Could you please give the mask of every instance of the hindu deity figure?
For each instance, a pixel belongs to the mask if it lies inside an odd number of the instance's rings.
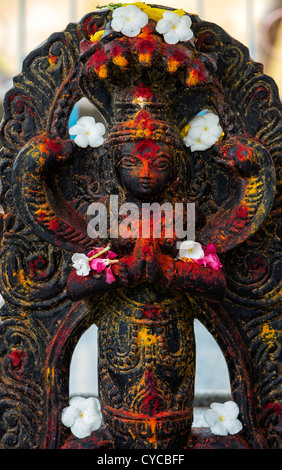
[[[22,223],[13,225],[18,244],[27,226],[32,232],[32,242],[41,253],[26,258],[33,291],[21,270],[21,284],[26,290],[26,298],[39,306],[36,314],[40,320],[52,307],[37,299],[49,292],[56,297],[54,320],[40,323],[43,337],[48,332],[39,374],[47,388],[42,423],[42,447],[103,447],[165,449],[193,447],[196,438],[192,434],[195,364],[194,318],[199,318],[211,329],[224,349],[231,372],[232,392],[240,407],[243,430],[239,438],[232,441],[236,447],[262,447],[266,444],[257,424],[251,385],[253,377],[249,369],[249,353],[244,346],[244,315],[225,303],[233,271],[229,264],[228,253],[240,246],[256,232],[266,219],[275,199],[275,170],[271,152],[278,141],[271,129],[267,139],[261,130],[262,122],[260,116],[250,123],[250,103],[246,97],[238,98],[239,89],[247,95],[257,113],[259,99],[265,98],[257,82],[262,73],[260,66],[242,59],[241,46],[225,37],[225,33],[180,10],[173,11],[141,4],[137,6],[115,6],[84,19],[74,33],[70,26],[63,43],[48,49],[48,64],[54,74],[61,68],[63,75],[50,106],[47,125],[34,130],[20,147],[12,166],[11,186],[13,202]],[[75,438],[61,422],[60,415],[67,403],[65,376],[76,335],[92,323],[98,325],[98,354],[99,396],[104,424],[85,438]],[[73,106],[83,95],[105,116],[107,137],[100,137],[105,126],[79,120],[74,130],[68,129],[68,119]],[[232,84],[233,69],[227,53],[240,54],[242,78]],[[92,223],[97,213],[89,211],[92,203],[104,208],[104,230]],[[60,52],[70,47],[74,41],[73,65]],[[113,196],[119,203],[115,220],[112,204]],[[155,227],[153,207],[160,208],[158,220]],[[53,272],[48,263],[56,266],[58,274],[53,281]],[[12,127],[4,126],[8,136]],[[179,230],[179,207],[182,231]],[[238,112],[239,105],[244,107],[244,112]],[[113,220],[118,223],[113,230]]]
[[[114,437],[116,447],[178,448],[187,442],[193,418],[193,399],[195,364],[193,321],[193,305],[183,293],[193,293],[215,301],[223,298],[226,286],[223,272],[210,269],[192,262],[176,260],[176,235],[167,240],[164,235],[154,239],[153,231],[146,239],[142,233],[142,222],[149,222],[141,218],[137,222],[140,235],[135,238],[121,236],[111,241],[111,248],[119,254],[119,260],[111,268],[115,278],[114,283],[108,284],[105,273],[100,280],[93,274],[81,279],[74,268],[68,279],[68,294],[74,300],[97,295],[110,289],[111,302],[107,301],[97,320],[99,331],[99,374],[100,394],[105,419]],[[125,115],[122,121],[115,124],[109,132],[108,141],[113,153],[113,160],[117,178],[124,193],[122,200],[134,202],[141,210],[143,202],[158,203],[181,201],[184,205],[179,189],[166,200],[166,194],[172,191],[179,167],[179,152],[183,151],[179,131],[165,120],[165,109],[150,90],[143,86],[135,89],[119,102],[125,105]],[[127,120],[128,106],[137,103],[131,119]],[[163,216],[163,230],[166,222],[172,224],[173,220],[165,221]]]

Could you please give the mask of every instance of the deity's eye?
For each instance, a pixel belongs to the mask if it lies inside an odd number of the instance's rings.
[[[160,170],[164,170],[170,167],[171,163],[169,159],[168,158],[164,156],[159,156],[154,162],[154,167]]]
[[[123,168],[130,169],[131,169],[135,168],[138,164],[138,159],[130,155],[126,155],[121,159],[120,164]]]

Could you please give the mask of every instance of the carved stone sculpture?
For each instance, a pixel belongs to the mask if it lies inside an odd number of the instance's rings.
[[[113,8],[88,14],[77,24],[70,24],[64,32],[55,34],[25,59],[22,72],[14,80],[14,86],[5,97],[1,139],[2,205],[5,211],[1,221],[1,293],[5,302],[1,310],[0,399],[0,432],[2,448],[137,448],[145,449],[232,448],[278,448],[281,442],[281,365],[280,208],[281,106],[276,85],[250,57],[247,48],[231,37],[221,27],[180,11],[174,14],[191,22],[191,38],[171,43],[158,25],[165,9],[138,3],[137,7],[148,15],[147,22],[132,36],[117,30]],[[192,428],[195,364],[193,321],[196,317],[204,324],[219,343],[228,364],[233,400],[238,405],[243,429],[235,435],[217,436],[205,428]],[[60,419],[68,404],[68,378],[72,353],[82,333],[94,322],[99,329],[99,395],[103,418],[102,426],[84,438],[76,438]],[[216,268],[178,256],[179,245],[183,240],[170,220],[160,217],[158,237],[144,234],[144,219],[135,217],[128,226],[128,213],[116,210],[120,231],[113,236],[113,202],[138,213],[150,204],[169,204],[173,207],[195,207],[195,240],[205,249],[213,246],[220,261]],[[106,121],[107,133],[103,144],[96,147],[77,145],[69,136],[69,119],[72,109],[81,97],[86,97]],[[194,150],[184,141],[193,119],[205,109],[218,117],[223,132],[209,147]],[[81,275],[72,264],[73,254],[94,254],[109,244],[116,262],[105,261],[100,271]],[[93,203],[106,209],[98,231],[89,210]],[[188,208],[182,218],[187,227],[193,222]],[[165,231],[167,225],[174,228],[168,235]]]

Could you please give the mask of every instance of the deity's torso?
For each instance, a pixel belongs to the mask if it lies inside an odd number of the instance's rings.
[[[187,300],[184,295],[177,293],[163,297],[161,291],[147,284],[141,288],[112,293],[106,297],[98,324],[99,330],[99,348],[100,352],[99,365],[100,396],[104,403],[104,417],[119,444],[130,440],[133,444],[150,448],[164,448],[166,439],[173,445],[174,436],[183,437],[184,443],[192,423],[192,404],[194,384],[194,340],[192,319],[189,313]],[[119,438],[120,433],[123,437]]]

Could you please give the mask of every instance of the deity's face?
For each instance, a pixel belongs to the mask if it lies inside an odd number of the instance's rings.
[[[163,142],[144,139],[137,142],[128,142],[120,146],[116,166],[117,176],[122,186],[130,193],[138,199],[143,200],[147,200],[163,193],[173,179],[174,171],[174,148],[173,146]]]

